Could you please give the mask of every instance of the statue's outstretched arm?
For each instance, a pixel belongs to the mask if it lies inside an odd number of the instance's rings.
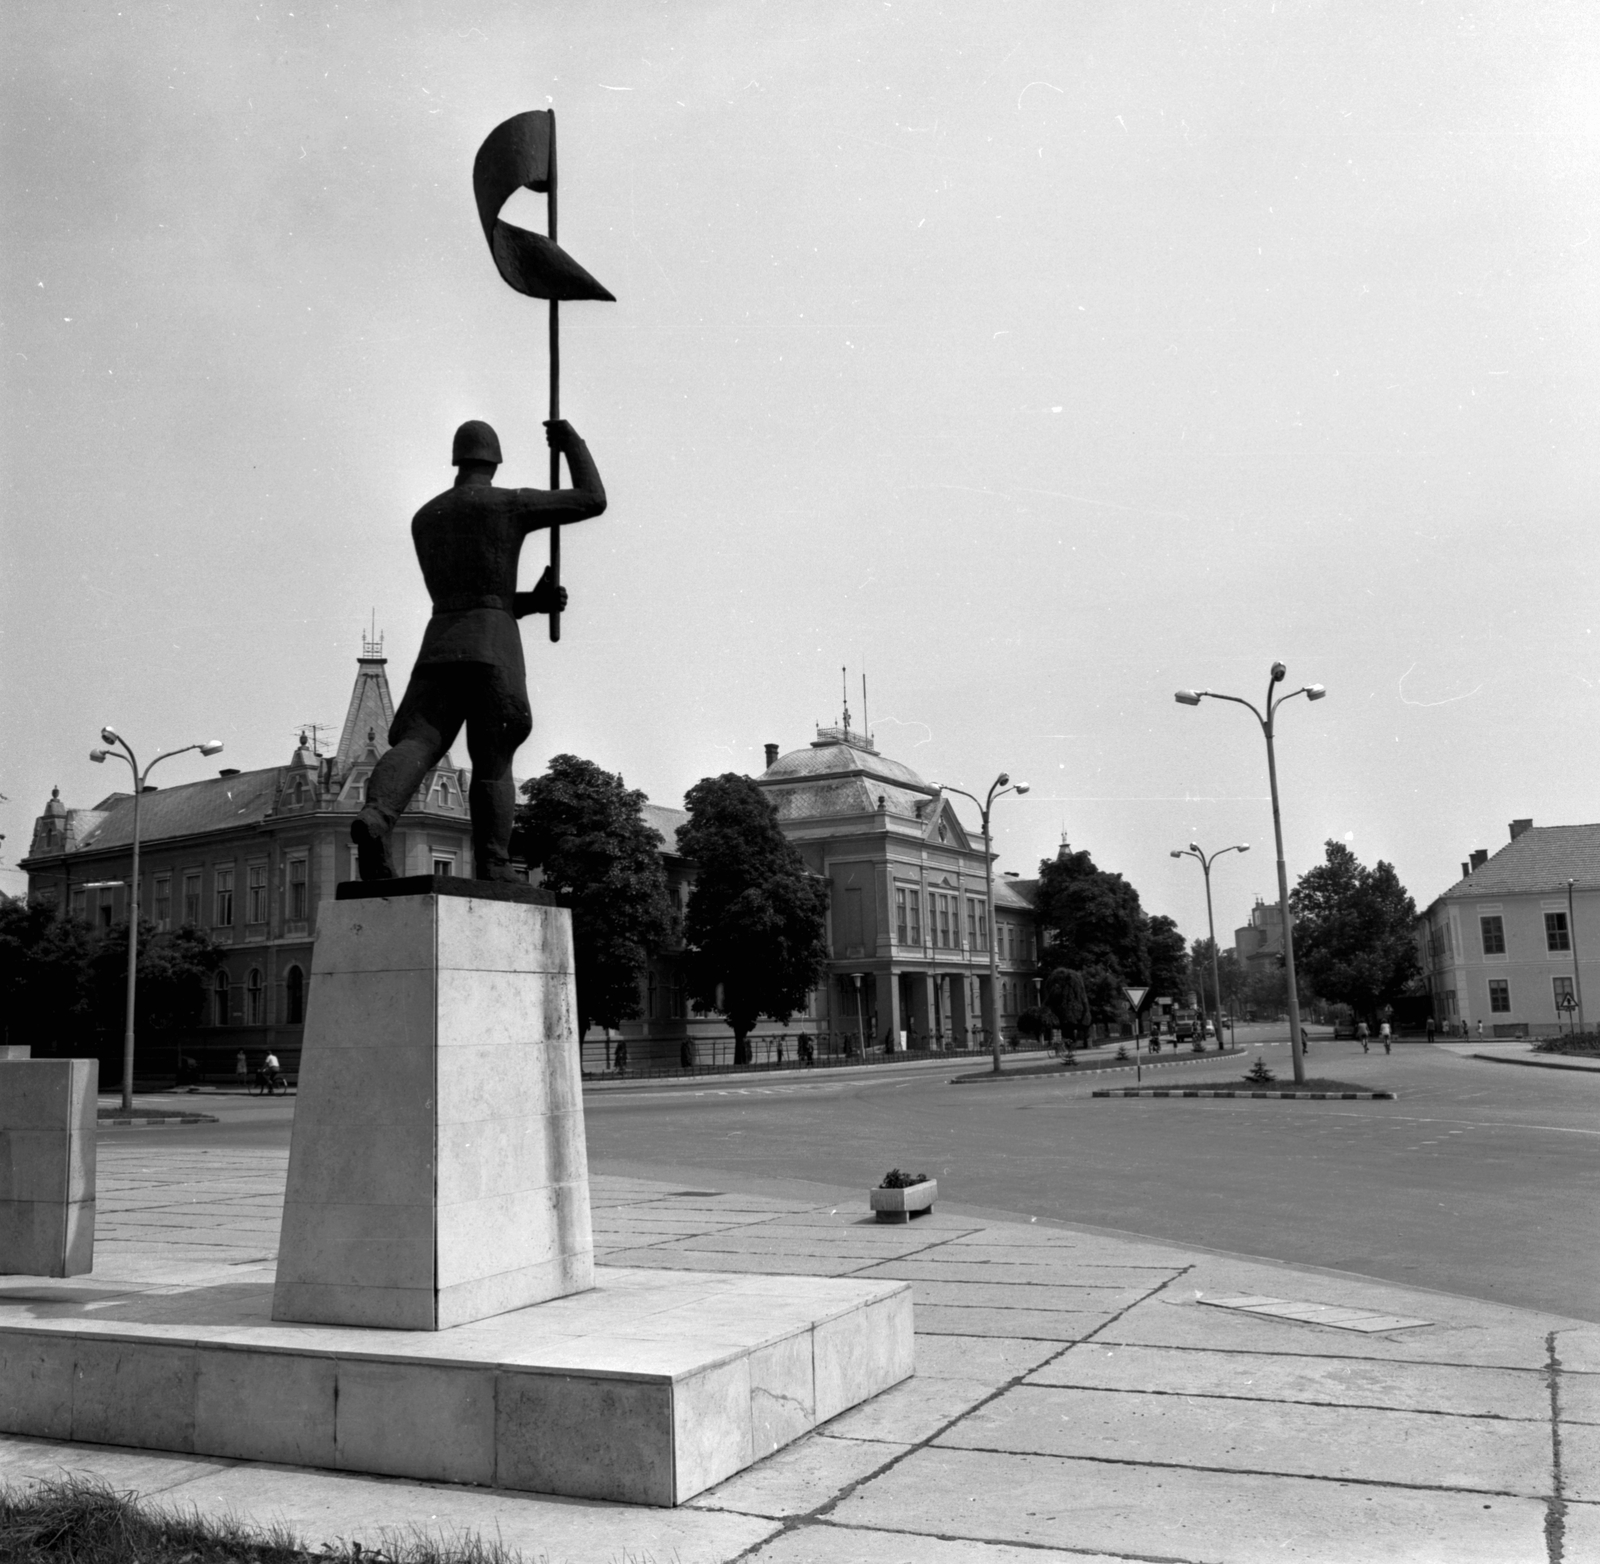
[[[571,487],[553,490],[519,489],[517,493],[521,518],[527,531],[539,530],[555,524],[564,525],[598,516],[606,509],[607,499],[598,471],[585,443],[564,420],[555,420],[548,426],[550,443],[566,457],[573,480]]]

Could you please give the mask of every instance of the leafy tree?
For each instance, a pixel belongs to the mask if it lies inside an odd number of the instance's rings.
[[[1150,917],[1148,937],[1149,959],[1149,985],[1157,995],[1177,996],[1186,993],[1192,984],[1189,955],[1186,942],[1173,919],[1164,915],[1157,914]]]
[[[207,933],[190,925],[170,932],[158,932],[153,924],[139,920],[138,977],[136,988],[136,1031],[163,1031],[195,1025],[202,1019],[212,977],[225,962],[225,951]],[[128,927],[125,923],[101,931],[88,952],[84,976],[92,1019],[103,1035],[120,1034],[125,1022]]]
[[[1414,941],[1415,901],[1400,883],[1393,866],[1380,860],[1374,868],[1366,868],[1344,844],[1330,840],[1325,845],[1325,862],[1303,875],[1291,896],[1297,973],[1309,989],[1326,1000],[1349,1004],[1357,1014],[1375,1021],[1381,1008],[1398,1000],[1417,977],[1421,966]]]
[[[39,904],[27,905],[21,899],[0,898],[0,1036],[5,1042],[30,1045],[37,1057],[53,1053],[72,1054],[89,1049],[94,1027],[84,975],[95,938],[86,922],[58,917],[53,908]]]
[[[611,1029],[643,1013],[638,991],[651,954],[661,949],[672,935],[672,913],[660,851],[664,838],[641,817],[646,794],[626,787],[623,779],[576,755],[555,755],[546,773],[523,784],[512,851],[542,871],[544,884],[572,909],[579,1037],[595,1024]]]
[[[678,848],[694,866],[695,882],[688,905],[685,933],[690,948],[689,987],[696,1013],[721,1013],[735,1033],[735,1063],[750,1063],[749,1033],[762,1014],[784,1023],[803,1006],[825,969],[826,884],[807,873],[800,855],[781,833],[775,808],[749,777],[728,773],[698,782],[685,797],[691,820],[678,831]]]
[[[1099,870],[1086,850],[1042,861],[1035,907],[1044,938],[1044,965],[1062,965],[1081,972],[1095,1020],[1115,1022],[1124,1007],[1122,984],[1147,984],[1150,970],[1150,923],[1143,912],[1136,891],[1120,874]]]
[[[1043,1002],[1055,1016],[1064,1033],[1075,1043],[1086,1038],[1093,1019],[1088,992],[1082,972],[1066,967],[1057,967],[1050,971],[1043,985]]]

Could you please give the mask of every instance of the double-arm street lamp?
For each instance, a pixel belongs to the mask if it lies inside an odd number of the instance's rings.
[[[1172,858],[1190,856],[1197,859],[1201,865],[1205,880],[1216,1018],[1216,1033],[1219,1051],[1223,1046],[1220,980],[1210,881],[1211,866],[1217,858],[1230,851],[1242,853],[1249,851],[1249,844],[1233,844],[1208,855],[1195,843],[1191,842],[1186,850],[1171,850]]]
[[[1285,664],[1276,661],[1271,668],[1264,715],[1253,703],[1243,698],[1211,691],[1186,689],[1175,692],[1175,700],[1182,705],[1198,706],[1203,698],[1221,699],[1245,706],[1256,718],[1261,727],[1266,743],[1277,862],[1293,1071],[1297,1085],[1305,1079],[1289,900],[1274,752],[1274,727],[1277,710],[1287,700],[1303,694],[1311,701],[1321,700],[1327,692],[1322,684],[1311,684],[1282,696],[1276,693],[1286,674]]]
[[[124,760],[130,767],[133,777],[132,860],[128,892],[129,929],[122,1086],[122,1107],[125,1112],[132,1110],[135,1033],[135,1006],[139,902],[140,802],[147,778],[156,765],[166,758],[193,750],[212,757],[225,748],[220,740],[190,744],[158,755],[141,772],[131,747],[115,730],[108,726],[102,729],[101,738],[106,747],[91,750],[90,760],[102,764],[109,756]]]
[[[1029,784],[1022,782],[1012,784],[1008,774],[1002,772],[991,785],[985,799],[981,800],[964,789],[946,786],[943,790],[959,793],[973,801],[980,808],[985,857],[990,986],[989,999],[993,1072],[997,1074],[1001,1071],[1000,1011],[998,981],[998,943],[994,901],[993,856],[991,849],[990,822],[992,806],[997,798],[1009,792],[1020,795],[1029,792]]]

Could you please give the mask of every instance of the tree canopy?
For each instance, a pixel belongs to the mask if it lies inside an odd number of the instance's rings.
[[[1325,845],[1325,861],[1302,876],[1291,896],[1297,974],[1310,991],[1327,1000],[1349,1004],[1360,1017],[1376,1018],[1380,1009],[1402,997],[1421,971],[1414,930],[1417,915],[1414,900],[1399,881],[1393,865],[1380,860],[1373,869],[1363,866],[1346,844],[1330,840]]]
[[[1075,852],[1042,861],[1035,908],[1043,935],[1043,965],[1064,967],[1081,973],[1095,1021],[1110,1022],[1119,1018],[1124,1002],[1122,984],[1147,984],[1151,967],[1150,921],[1142,911],[1137,891],[1119,874],[1098,869],[1087,851]]]
[[[685,797],[691,820],[678,831],[678,848],[694,867],[695,879],[684,931],[690,949],[689,988],[696,1012],[722,1014],[735,1034],[735,1063],[749,1062],[748,1034],[763,1014],[784,1023],[803,1006],[825,969],[826,883],[808,874],[797,851],[782,834],[773,805],[749,777],[727,773],[699,781]]]
[[[1082,973],[1066,967],[1056,967],[1050,971],[1043,984],[1043,1001],[1066,1035],[1075,1042],[1087,1036],[1093,1017],[1088,991]]]
[[[1193,984],[1187,943],[1173,919],[1156,913],[1149,918],[1148,948],[1149,952],[1149,984],[1156,995],[1179,996],[1186,994]]]
[[[545,774],[523,783],[512,852],[541,870],[543,881],[572,911],[579,1036],[595,1024],[610,1028],[643,1013],[638,991],[650,957],[667,943],[673,931],[667,883],[659,852],[664,838],[641,817],[647,796],[589,760],[565,753],[553,757]]]
[[[79,920],[58,916],[53,908],[0,898],[0,1034],[5,1041],[30,1044],[38,1056],[94,1052],[98,1038],[120,1032],[125,1021],[128,928],[125,923],[100,931]],[[139,936],[136,1027],[140,1030],[162,1031],[193,1025],[201,1019],[210,978],[223,963],[225,952],[204,931],[188,926],[163,933],[141,918]]]

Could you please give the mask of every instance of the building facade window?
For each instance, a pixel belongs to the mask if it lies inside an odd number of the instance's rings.
[[[1506,950],[1503,921],[1500,915],[1480,917],[1483,952],[1487,955],[1504,954]]]
[[[432,871],[436,876],[453,877],[454,871],[454,859],[450,857],[436,856],[432,860]]]
[[[291,798],[292,804],[296,806],[304,805],[306,797],[306,785],[303,777],[296,777],[293,784]]]
[[[1557,1012],[1563,1012],[1575,1005],[1575,1000],[1573,979],[1569,976],[1558,975],[1552,977],[1553,998]]]
[[[303,971],[298,965],[290,965],[285,977],[285,1020],[289,1025],[303,1024],[305,1007],[305,979]]]
[[[451,788],[448,779],[441,777],[438,782],[437,793],[438,802],[441,807],[448,808],[451,804]]]
[[[226,970],[219,970],[213,981],[213,1023],[218,1026],[227,1026],[230,1018],[230,983]]]
[[[79,887],[72,890],[69,898],[70,916],[76,920],[83,921],[86,917],[86,892],[83,888]]]
[[[967,939],[969,948],[975,951],[978,947],[977,901],[969,897],[967,901]]]
[[[154,924],[158,931],[165,932],[169,930],[171,925],[171,875],[167,874],[155,876],[153,884],[152,911]]]
[[[183,881],[183,903],[182,916],[184,925],[197,926],[201,921],[201,875],[197,873],[185,873]]]
[[[113,893],[109,890],[101,890],[98,894],[98,924],[103,929],[108,929],[112,926],[113,908]]]
[[[267,865],[263,863],[247,865],[247,888],[246,923],[254,925],[266,924],[268,915],[267,878]]]
[[[939,937],[938,942],[941,948],[952,948],[951,921],[951,907],[952,897],[942,894],[937,897],[939,917]]]
[[[289,919],[295,921],[305,921],[308,915],[308,860],[304,858],[291,859],[288,865]]]
[[[232,868],[218,868],[214,872],[215,907],[214,912],[214,926],[231,927],[234,920],[233,898],[234,894],[234,872]]]
[[[1509,981],[1504,979],[1492,979],[1488,985],[1490,1009],[1492,1013],[1509,1013],[1511,1009],[1509,989]]]
[[[1547,947],[1550,952],[1562,952],[1571,950],[1570,934],[1566,912],[1545,912],[1544,919]]]
[[[259,968],[252,967],[247,974],[246,983],[246,1021],[248,1025],[258,1026],[264,1023],[264,985],[263,974]]]
[[[921,913],[921,892],[915,888],[907,891],[907,897],[910,926],[910,943],[914,946],[922,946]]]
[[[902,946],[908,944],[907,897],[906,887],[897,887],[895,895],[896,931],[896,943]]]

